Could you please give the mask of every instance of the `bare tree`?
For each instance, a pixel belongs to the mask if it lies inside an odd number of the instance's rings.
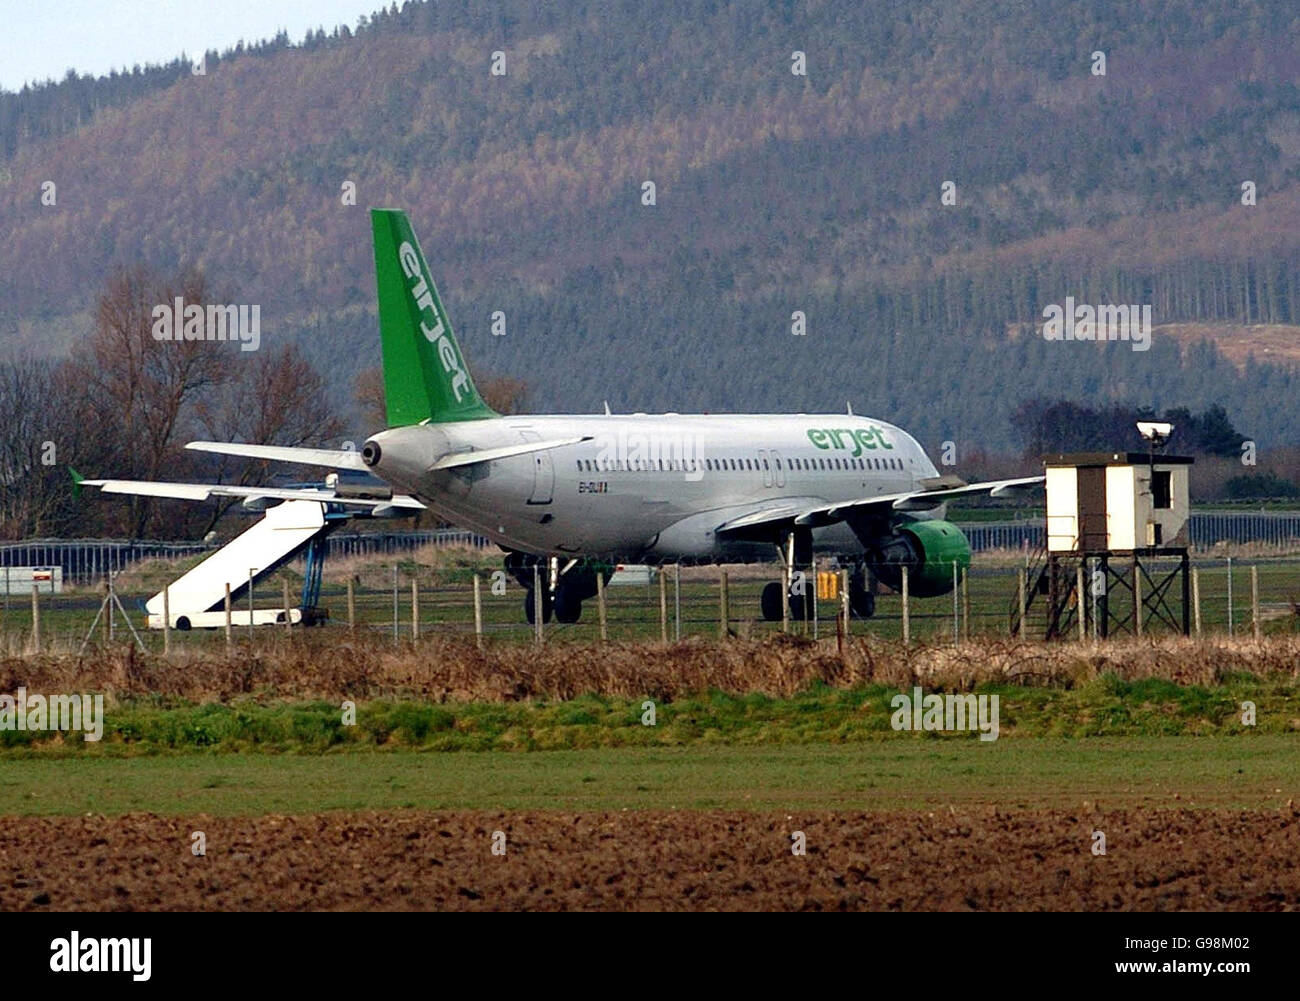
[[[196,404],[197,421],[209,438],[289,446],[317,446],[338,438],[344,429],[341,421],[331,413],[324,379],[294,343],[253,353],[236,361],[233,375],[221,388]],[[218,482],[262,486],[270,476],[269,462],[255,460],[232,460],[225,456],[216,462]],[[236,503],[231,499],[218,504],[204,532],[212,529],[220,517]]]
[[[377,365],[358,371],[354,384],[354,399],[360,410],[361,417],[368,429],[379,430],[387,426],[386,417],[386,403],[382,372]]]
[[[25,359],[0,362],[0,530],[7,539],[46,534],[61,501],[52,482],[52,466],[57,462],[59,437],[53,423],[57,416],[53,374],[49,363]]]
[[[205,306],[209,297],[203,276],[195,271],[166,281],[141,268],[123,269],[112,276],[96,307],[94,330],[86,343],[74,349],[69,366],[91,402],[98,430],[113,443],[118,475],[144,479],[158,479],[182,466],[178,443],[191,416],[189,404],[202,392],[229,377],[232,347],[228,343],[199,340],[156,340],[152,334],[155,306],[170,307],[178,296],[188,305]],[[152,497],[131,497],[128,530],[133,538],[144,535],[155,507]]]
[[[487,404],[499,413],[506,414],[518,413],[527,396],[527,385],[523,380],[508,376],[499,376],[485,375],[477,383],[482,397]]]

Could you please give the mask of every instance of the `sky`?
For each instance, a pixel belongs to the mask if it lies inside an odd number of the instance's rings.
[[[68,69],[99,75],[138,64],[167,62],[184,52],[194,57],[205,50],[224,50],[242,40],[249,42],[273,37],[280,29],[287,30],[293,43],[299,42],[307,31],[322,27],[328,32],[340,23],[355,27],[359,16],[390,5],[382,0],[0,0],[0,90],[17,91],[26,83],[63,78]]]

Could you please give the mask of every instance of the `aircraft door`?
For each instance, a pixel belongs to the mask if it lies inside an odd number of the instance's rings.
[[[786,480],[783,461],[780,452],[773,448],[770,453],[773,466],[773,471],[774,483],[777,488],[784,488]]]
[[[528,456],[532,459],[534,476],[532,493],[526,502],[530,505],[543,505],[552,503],[554,484],[554,467],[550,449],[532,453]],[[536,431],[520,431],[521,438],[528,443],[543,440]]]

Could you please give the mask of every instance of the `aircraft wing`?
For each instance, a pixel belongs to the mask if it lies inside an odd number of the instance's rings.
[[[186,444],[186,449],[236,456],[287,462],[338,469],[367,470],[359,451],[353,450],[264,445],[207,441],[193,441]]]
[[[308,500],[373,510],[388,507],[415,511],[424,509],[424,504],[407,495],[395,495],[389,499],[339,497],[332,490],[315,488],[283,488],[181,483],[104,479],[98,480],[84,479],[79,481],[79,486],[100,488],[103,492],[202,501],[215,497],[231,497],[247,499]]]
[[[715,531],[719,533],[737,533],[762,528],[820,527],[838,522],[855,515],[878,514],[930,510],[956,498],[981,495],[1000,497],[1028,491],[1042,484],[1046,478],[1039,476],[961,485],[883,495],[813,506],[797,507],[792,506],[764,508],[743,514],[724,522]]]

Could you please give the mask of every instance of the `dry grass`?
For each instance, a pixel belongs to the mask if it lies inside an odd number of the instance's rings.
[[[383,588],[391,584],[391,572],[394,565],[408,572],[456,570],[466,568],[481,568],[500,569],[501,553],[494,546],[488,548],[457,544],[434,544],[430,543],[414,550],[390,555],[374,555],[332,558],[326,562],[323,579],[332,583],[342,583],[351,577],[363,586]]]
[[[254,655],[186,652],[169,660],[128,647],[88,653],[0,658],[0,692],[14,692],[20,685],[39,692],[104,691],[112,697],[157,695],[195,700],[221,700],[250,695],[274,700],[405,697],[425,700],[507,702],[529,699],[568,699],[587,693],[664,700],[714,690],[788,697],[816,682],[843,688],[875,682],[902,689],[915,684],[961,690],[985,682],[1070,688],[1108,672],[1127,680],[1158,677],[1182,684],[1213,685],[1236,673],[1294,679],[1300,669],[1300,638],[1272,638],[1260,643],[1238,639],[1119,641],[1103,644],[1045,644],[985,641],[961,645],[912,645],[855,638],[842,658],[833,643],[780,636],[760,641],[689,641],[667,647],[653,643],[555,644],[539,649],[515,644],[490,645],[480,653],[471,641],[437,637],[395,647],[376,638],[339,639],[303,636],[263,638]]]

